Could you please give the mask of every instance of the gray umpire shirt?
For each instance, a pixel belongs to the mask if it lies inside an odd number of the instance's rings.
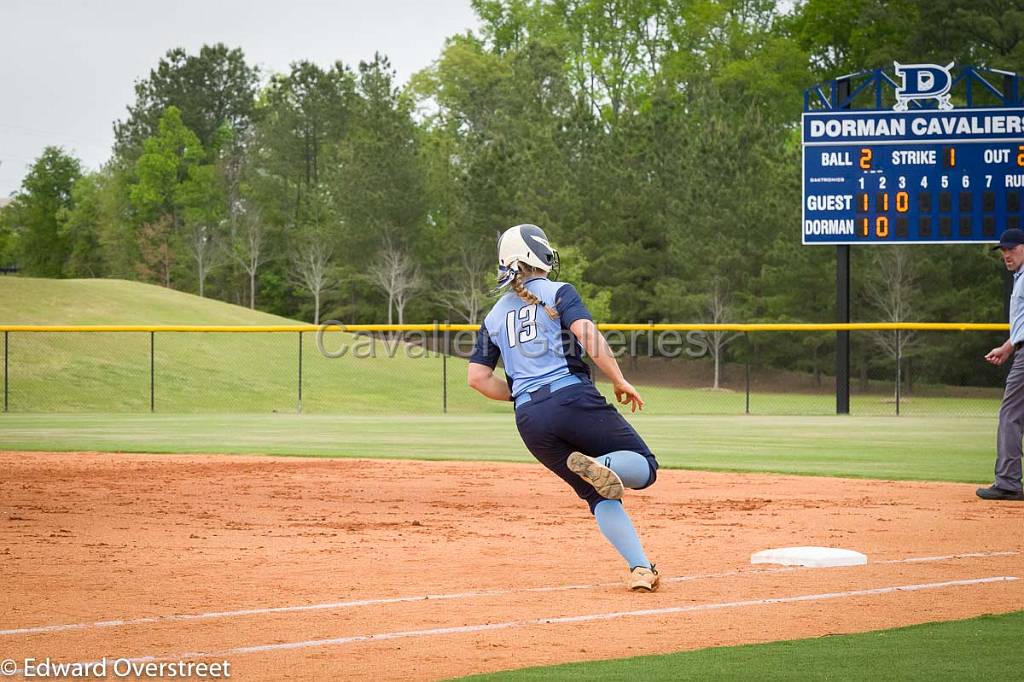
[[[1014,280],[1010,302],[1009,316],[1010,330],[1010,343],[1015,344],[1024,341],[1024,265],[1013,274]]]

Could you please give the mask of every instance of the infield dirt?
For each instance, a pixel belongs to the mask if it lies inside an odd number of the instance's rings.
[[[610,658],[876,629],[1024,609],[1024,577],[1023,504],[982,502],[969,485],[662,471],[656,485],[624,500],[666,582],[656,594],[634,594],[623,589],[626,569],[569,488],[539,465],[299,458],[0,452],[0,653],[5,657],[75,662],[122,657],[229,659],[233,679],[431,679],[550,663]],[[779,570],[749,566],[750,554],[763,548],[819,544],[867,553],[867,567]],[[909,584],[929,586],[915,591],[876,591]]]

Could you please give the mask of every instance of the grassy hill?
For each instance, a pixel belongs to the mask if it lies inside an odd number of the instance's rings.
[[[157,412],[296,412],[298,407],[299,334],[157,333],[154,342],[155,405]],[[150,339],[148,333],[10,333],[9,338],[9,409],[13,412],[49,411],[148,412],[150,396]],[[119,280],[58,280],[0,277],[0,324],[124,324],[269,325],[292,324],[296,321],[152,285]],[[326,358],[318,349],[314,333],[303,334],[302,411],[362,413],[402,412],[435,413],[442,411],[442,359],[396,341],[388,344],[337,332],[326,335],[325,347],[336,350],[343,343],[375,357]],[[465,388],[465,361],[449,359],[449,401],[453,410],[500,411],[506,406],[491,405]]]
[[[20,277],[0,277],[0,324],[43,324],[64,325],[135,324],[258,325],[295,324],[293,320],[153,285],[123,280],[99,279],[70,279],[60,280]]]

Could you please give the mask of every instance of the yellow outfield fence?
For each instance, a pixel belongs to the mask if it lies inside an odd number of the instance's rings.
[[[479,414],[508,412],[510,405],[486,400],[466,387],[465,372],[479,324],[343,324],[332,321],[320,325],[298,324],[263,326],[158,325],[2,325],[3,412],[310,412],[356,414]],[[991,416],[997,411],[1005,369],[984,363],[983,354],[1006,338],[1007,324],[962,322],[844,323],[840,324],[749,324],[669,323],[599,324],[628,378],[641,389],[647,403],[643,417],[732,414],[819,415],[836,414],[836,331],[850,334],[850,412],[856,415]],[[597,376],[597,387],[607,392],[607,382]]]
[[[326,323],[322,324],[251,326],[233,325],[0,325],[0,331],[36,333],[51,332],[109,332],[272,333],[334,331],[353,333],[477,331],[480,324],[346,324]],[[779,332],[898,331],[1008,331],[1008,323],[972,323],[964,322],[942,323],[901,323],[730,323],[724,324],[678,323],[598,323],[598,330],[605,331],[684,331]]]

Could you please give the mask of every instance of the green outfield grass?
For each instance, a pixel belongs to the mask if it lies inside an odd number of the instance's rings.
[[[509,407],[503,415],[391,416],[359,415],[153,415],[11,414],[0,416],[0,450],[88,450],[141,452],[243,453],[343,457],[446,459],[533,462],[517,434]],[[993,464],[994,418],[874,417],[763,417],[754,416],[676,417],[645,415],[630,417],[665,467],[706,470],[766,472],[870,478],[982,482],[989,480]]]
[[[867,633],[732,647],[713,648],[675,654],[534,668],[463,678],[475,682],[581,682],[595,680],[645,681],[714,680],[891,680],[932,682],[936,680],[984,680],[1021,679],[1024,668],[1024,649],[1020,645],[1020,634],[1024,629],[1024,611],[960,621],[937,623]]]
[[[10,337],[9,413],[0,417],[0,447],[9,449],[256,453],[295,455],[484,459],[502,461],[531,461],[515,431],[510,405],[484,399],[465,386],[465,360],[448,359],[448,415],[441,415],[444,386],[442,359],[401,345],[391,358],[387,344],[335,333],[326,344],[332,349],[344,341],[378,357],[327,359],[318,351],[313,333],[304,335],[302,416],[298,412],[298,339],[296,334],[158,334],[155,347],[155,416],[149,412],[149,334],[19,334]],[[644,386],[647,409],[629,416],[668,467],[928,480],[983,481],[990,475],[996,402],[973,398],[980,417],[948,418],[969,399],[913,398],[903,406],[912,417],[862,417],[892,411],[891,398],[853,396],[853,417],[753,416],[827,414],[834,408],[830,395],[754,394],[751,399],[752,416],[743,416],[743,393]],[[115,280],[55,280],[0,277],[0,320],[6,323],[47,324],[282,324],[289,320],[155,286]]]
[[[482,398],[465,385],[466,360],[448,359],[398,341],[387,343],[335,332],[327,335],[324,346],[333,351],[346,344],[350,352],[341,358],[327,358],[319,351],[314,333],[303,334],[302,411],[307,413],[431,415],[441,413],[446,395],[448,411],[458,414],[501,414],[508,407]],[[297,412],[299,405],[298,334],[160,333],[154,338],[155,404],[156,412],[183,413]],[[18,413],[43,412],[148,412],[150,407],[150,339],[148,333],[11,333],[8,338],[8,411]],[[294,321],[151,285],[117,280],[55,280],[0,277],[0,324],[145,324],[246,325],[288,324]],[[646,413],[657,417],[695,414],[742,414],[746,408],[744,392],[640,385],[647,403]],[[759,392],[751,395],[750,410],[753,414],[792,415],[833,414],[835,398],[825,392],[819,394]],[[997,393],[991,398],[910,397],[903,400],[902,413],[910,415],[991,415],[998,409]],[[887,415],[896,412],[892,396],[853,394],[851,410],[856,415]],[[353,357],[356,352],[374,357]]]

